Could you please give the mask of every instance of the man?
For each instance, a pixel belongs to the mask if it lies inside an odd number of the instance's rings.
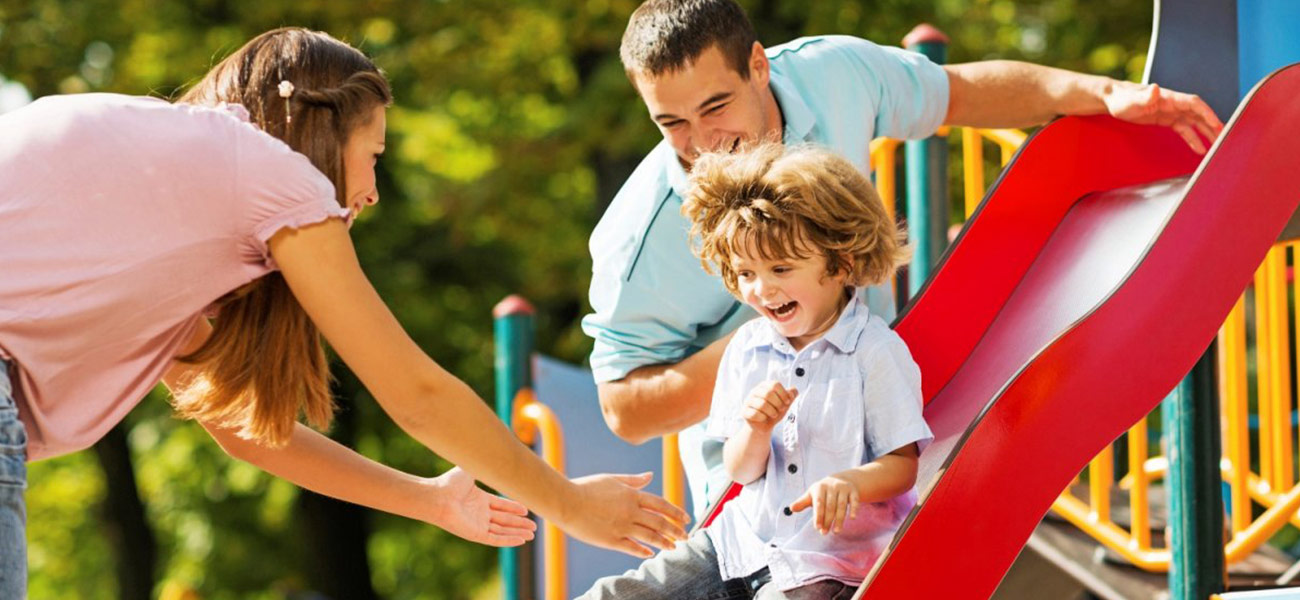
[[[806,37],[766,50],[758,43],[751,23],[734,0],[649,0],[633,12],[619,51],[626,71],[664,137],[622,187],[593,233],[589,244],[595,262],[589,299],[595,312],[583,319],[583,330],[595,340],[591,362],[605,419],[615,433],[632,444],[680,431],[681,452],[697,514],[703,514],[708,499],[728,483],[721,467],[721,443],[704,440],[701,422],[707,415],[717,367],[729,333],[756,315],[728,293],[719,279],[706,273],[689,248],[688,224],[680,212],[689,167],[701,151],[733,149],[744,141],[766,138],[821,144],[843,155],[865,173],[869,171],[868,144],[873,137],[919,138],[931,135],[940,124],[982,127],[1022,127],[1040,124],[1056,116],[1107,113],[1127,121],[1170,126],[1201,154],[1223,125],[1197,96],[1009,60],[937,66],[921,55],[847,36]],[[890,291],[874,288],[865,292],[871,311],[890,319],[895,315]]]

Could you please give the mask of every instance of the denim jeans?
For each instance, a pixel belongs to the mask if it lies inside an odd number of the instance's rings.
[[[24,498],[26,483],[26,452],[27,438],[23,424],[19,420],[12,393],[10,364],[0,360],[0,599],[6,600],[26,598],[27,558],[25,532],[26,514]]]
[[[753,575],[742,579],[722,580],[715,550],[706,533],[702,530],[694,533],[688,540],[645,561],[635,570],[620,575],[601,578],[579,600],[655,600],[659,599],[724,600],[847,600],[856,593],[856,587],[832,580],[821,581],[783,592],[770,582],[770,574],[766,568]]]

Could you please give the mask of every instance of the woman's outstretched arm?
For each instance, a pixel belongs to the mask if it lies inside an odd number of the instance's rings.
[[[496,489],[520,501],[582,541],[644,557],[652,554],[643,544],[664,548],[672,547],[675,539],[685,539],[686,513],[659,497],[636,490],[649,482],[648,476],[599,475],[570,481],[545,465],[534,453],[524,446],[467,385],[443,369],[410,339],[363,274],[345,224],[333,219],[300,229],[283,229],[270,239],[270,249],[293,293],[341,358],[349,365],[396,423],[415,439]]]
[[[519,503],[492,495],[477,487],[472,476],[457,468],[434,478],[419,477],[377,463],[299,423],[285,446],[274,449],[240,437],[232,430],[202,422],[204,427],[228,454],[309,490],[346,501],[433,524],[465,539],[495,546],[515,546],[532,539],[537,525],[526,517],[527,510]],[[163,379],[171,391],[186,384],[193,373],[193,366],[177,362]],[[211,335],[211,326],[203,321],[180,354],[185,355],[198,348]]]

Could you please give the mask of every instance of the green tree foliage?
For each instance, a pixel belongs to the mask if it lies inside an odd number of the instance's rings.
[[[538,306],[538,344],[547,353],[580,363],[591,347],[579,328],[591,270],[585,240],[614,191],[658,137],[617,62],[617,46],[634,0],[467,0],[340,2],[271,0],[0,0],[0,75],[26,86],[33,95],[98,91],[172,96],[223,56],[263,30],[287,24],[322,29],[363,48],[388,72],[398,98],[390,113],[389,149],[380,168],[381,204],[365,213],[353,230],[363,265],[381,293],[419,345],[488,398],[492,379],[491,305],[509,293],[522,293]],[[194,588],[205,598],[285,598],[310,587],[294,487],[226,457],[196,425],[173,419],[163,393],[154,393],[127,421],[141,493],[159,543],[162,580]],[[1119,0],[827,0],[818,2],[753,0],[745,2],[767,46],[809,33],[848,33],[895,45],[917,22],[930,21],[952,36],[951,61],[1011,57],[1135,80],[1140,73],[1149,34],[1150,5]],[[105,598],[113,596],[111,555],[96,522],[105,482],[93,456],[83,453],[32,465],[29,498],[33,598]],[[367,547],[373,587],[389,598],[459,598],[472,596],[492,574],[495,551],[469,544],[432,527],[385,515],[373,515]],[[430,476],[449,466],[392,426],[366,391],[339,368],[339,404],[357,420],[354,446],[372,459]]]

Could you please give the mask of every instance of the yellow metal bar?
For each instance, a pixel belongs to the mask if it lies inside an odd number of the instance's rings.
[[[870,159],[872,171],[875,175],[875,182],[877,191],[880,196],[888,214],[893,218],[895,214],[896,200],[896,170],[897,166],[896,151],[900,141],[888,138],[877,138],[870,143]]]
[[[678,439],[677,433],[663,436],[662,443],[662,465],[664,498],[680,508],[685,509],[685,491],[683,467],[680,459]]]
[[[1248,477],[1247,489],[1250,496],[1255,502],[1267,508],[1271,508],[1281,502],[1283,494],[1272,490],[1270,485],[1258,476],[1252,473]],[[1300,513],[1290,515],[1290,521],[1293,526],[1300,528]],[[1286,492],[1290,493],[1291,489]],[[1292,490],[1299,488],[1298,486]]]
[[[878,138],[871,141],[869,147],[869,159],[875,178],[876,188],[887,214],[891,220],[896,220],[896,207],[897,203],[896,182],[897,167],[896,156],[896,149],[901,143],[897,140],[886,138]],[[890,275],[887,289],[896,289],[896,275]]]
[[[1268,310],[1269,286],[1271,282],[1267,275],[1268,267],[1267,256],[1254,275],[1254,305],[1255,309],[1257,406],[1259,425],[1260,476],[1270,483],[1273,479],[1273,446],[1270,442],[1272,425],[1273,392],[1271,374],[1273,364],[1268,350],[1272,345],[1271,311]]]
[[[1027,137],[1022,131],[1011,129],[999,129],[995,130],[979,130],[980,134],[984,137],[997,143],[1001,151],[1001,164],[1004,166],[1009,163],[1017,149],[1023,144]]]
[[[560,424],[554,413],[545,405],[538,402],[532,389],[524,388],[515,396],[513,424],[517,435],[524,439],[531,439],[540,432],[543,461],[558,472],[564,474],[563,434]],[[548,519],[544,525],[544,600],[567,600],[567,561],[563,531]]]
[[[967,219],[974,213],[984,194],[984,176],[983,141],[979,131],[973,128],[962,128],[963,169],[964,173],[964,213]]]
[[[1279,529],[1295,516],[1296,511],[1300,508],[1300,486],[1296,486],[1285,493],[1278,496],[1276,502],[1257,519],[1241,534],[1236,536],[1227,544],[1225,554],[1226,562],[1237,562],[1249,556],[1271,537]]]
[[[1053,504],[1052,510],[1066,519],[1076,526],[1119,554],[1136,566],[1145,570],[1155,572],[1168,571],[1170,556],[1169,550],[1151,550],[1141,551],[1136,547],[1136,543],[1129,534],[1111,522],[1095,522],[1092,517],[1094,511],[1082,501],[1070,495],[1068,491],[1061,494]]]
[[[1270,250],[1268,256],[1270,285],[1268,305],[1273,328],[1270,341],[1271,346],[1273,396],[1271,441],[1273,445],[1274,469],[1273,487],[1279,491],[1290,489],[1294,479],[1292,472],[1290,391],[1290,342],[1288,332],[1289,322],[1287,310],[1287,299],[1288,291],[1285,279],[1287,246],[1277,245]]]
[[[1244,296],[1237,301],[1222,327],[1219,336],[1220,379],[1224,418],[1224,455],[1231,466],[1225,475],[1230,487],[1230,499],[1232,508],[1231,525],[1234,534],[1244,531],[1250,524],[1252,516],[1248,485],[1250,465],[1248,401]]]
[[[1092,460],[1089,466],[1090,507],[1092,512],[1092,518],[1098,523],[1110,523],[1110,492],[1113,481],[1113,449],[1109,445]]]
[[[1015,129],[981,129],[979,134],[1005,148],[1010,148],[1013,152],[1021,146],[1027,138],[1027,134],[1022,131]]]
[[[1144,470],[1148,452],[1147,445],[1147,425],[1145,415],[1128,432],[1129,473],[1133,475],[1133,484],[1130,488],[1129,493],[1131,521],[1130,530],[1136,550],[1145,551],[1150,549],[1151,539],[1148,496],[1149,481]]]

